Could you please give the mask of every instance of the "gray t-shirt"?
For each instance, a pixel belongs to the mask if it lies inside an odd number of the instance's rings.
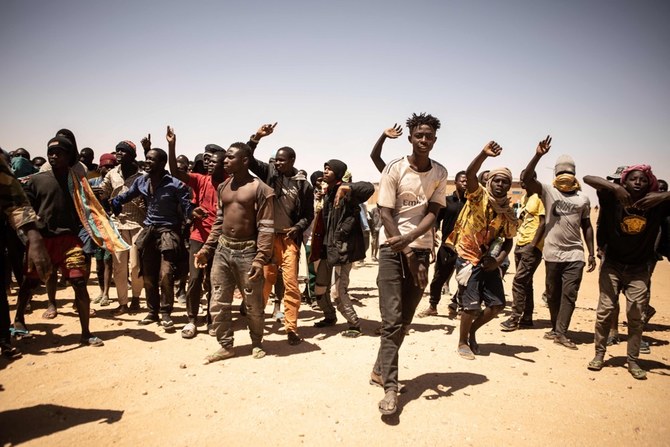
[[[590,217],[590,200],[583,191],[577,191],[573,193],[562,193],[552,185],[546,184],[541,184],[542,188],[541,198],[546,211],[545,221],[546,223],[543,256],[544,260],[550,262],[567,262],[584,261],[584,250],[581,229],[581,221]]]

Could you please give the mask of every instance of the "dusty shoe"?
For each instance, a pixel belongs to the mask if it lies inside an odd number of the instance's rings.
[[[336,324],[337,320],[336,318],[325,318],[315,323],[314,324],[315,327],[321,328],[328,327],[332,326]]]
[[[416,315],[419,318],[424,318],[430,316],[437,316],[438,314],[437,309],[430,305]]]
[[[125,314],[129,312],[129,308],[127,304],[120,304],[118,307],[112,310],[112,315],[115,316],[119,316]]]
[[[131,300],[129,307],[129,312],[134,313],[140,311],[140,298],[138,297],[132,297]]]
[[[502,327],[502,331],[507,332],[511,332],[516,330],[519,329],[519,321],[514,318],[509,317],[511,318],[499,324]]]
[[[639,353],[642,354],[650,354],[651,352],[650,346],[648,342],[644,340],[641,340],[640,345]]]
[[[620,339],[618,334],[611,334],[613,335],[609,335],[606,341],[606,345],[608,346],[617,345],[620,343]]]
[[[292,346],[298,345],[299,344],[303,341],[300,337],[299,335],[292,331],[288,331],[287,336],[288,344]]]
[[[110,305],[111,301],[109,297],[110,296],[104,295],[103,296],[99,302],[100,306],[105,307]]]
[[[573,342],[563,335],[558,335],[558,333],[554,341],[555,344],[559,344],[569,349],[574,350],[578,350],[577,346]]]

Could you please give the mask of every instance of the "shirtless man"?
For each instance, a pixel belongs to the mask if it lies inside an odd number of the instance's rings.
[[[214,256],[211,273],[212,298],[211,309],[217,340],[222,348],[205,358],[205,364],[234,357],[233,344],[234,339],[231,309],[235,286],[244,293],[247,319],[252,343],[252,356],[258,360],[266,354],[261,345],[263,334],[263,266],[269,262],[272,254],[274,231],[273,209],[274,191],[257,178],[251,176],[248,169],[253,154],[250,147],[243,143],[235,143],[227,150],[224,165],[225,172],[232,177],[219,186],[217,217],[207,241],[194,256],[196,268],[205,268],[210,258]]]

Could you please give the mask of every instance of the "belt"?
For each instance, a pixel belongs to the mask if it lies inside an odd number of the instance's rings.
[[[256,240],[234,240],[222,235],[219,239],[218,243],[222,246],[228,248],[232,250],[243,250],[256,247]]]

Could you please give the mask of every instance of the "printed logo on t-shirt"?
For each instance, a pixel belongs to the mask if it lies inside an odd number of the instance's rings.
[[[426,196],[422,194],[418,196],[409,191],[401,194],[400,196],[402,203],[402,207],[413,207],[425,204],[427,200]]]
[[[581,205],[576,204],[560,200],[553,203],[551,212],[553,216],[558,217],[571,215],[576,214],[581,214]]]

